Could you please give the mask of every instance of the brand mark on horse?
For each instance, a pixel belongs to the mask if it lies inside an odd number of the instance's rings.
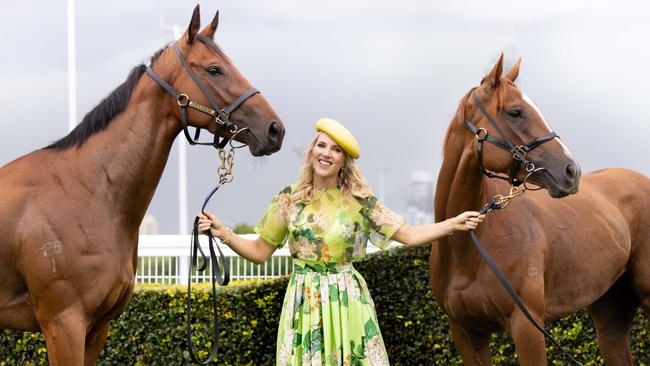
[[[50,257],[51,269],[53,273],[57,272],[55,260],[55,255],[61,253],[63,249],[63,244],[59,241],[50,242],[46,241],[41,244],[40,249],[44,257]]]

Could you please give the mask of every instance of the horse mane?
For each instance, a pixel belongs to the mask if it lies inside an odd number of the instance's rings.
[[[146,65],[141,64],[134,67],[129,73],[126,80],[116,88],[96,106],[89,112],[84,117],[81,123],[76,126],[69,134],[57,141],[45,147],[44,149],[64,150],[74,146],[81,147],[90,136],[105,129],[116,116],[125,110],[132,92],[140,78],[146,71]],[[163,47],[154,54],[151,58],[151,64],[161,55],[165,48]]]
[[[443,140],[443,157],[447,149],[450,144],[455,144],[459,141],[453,138],[452,131],[457,121],[461,126],[465,118],[465,113],[471,94],[478,88],[471,88],[461,99],[457,111],[449,125]],[[495,92],[496,103],[495,107],[491,108],[487,105],[487,111],[494,117],[503,109],[505,102],[505,90],[507,84],[514,85],[511,81],[501,77],[500,81],[496,87]],[[481,82],[482,85],[485,80],[485,77]],[[475,123],[479,121],[474,121]]]

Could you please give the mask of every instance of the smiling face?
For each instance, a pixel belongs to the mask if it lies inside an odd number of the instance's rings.
[[[339,172],[343,166],[346,157],[344,150],[325,133],[319,133],[316,141],[311,151],[311,163],[314,173],[314,185],[321,188],[326,187],[336,187]]]

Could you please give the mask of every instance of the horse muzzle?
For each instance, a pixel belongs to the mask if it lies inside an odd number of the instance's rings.
[[[565,165],[564,169],[555,171],[552,169],[547,168],[541,169],[530,177],[527,181],[540,186],[546,188],[550,196],[554,198],[561,198],[578,192],[581,171],[579,167],[576,163],[572,162]]]

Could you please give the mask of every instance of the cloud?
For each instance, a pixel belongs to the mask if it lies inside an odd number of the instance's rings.
[[[645,19],[648,7],[645,2],[625,1],[614,4],[606,1],[551,2],[487,1],[332,1],[324,2],[244,0],[201,5],[204,25],[219,7],[221,14],[217,40],[251,82],[262,91],[287,124],[287,132],[283,151],[259,161],[238,150],[234,182],[220,192],[211,206],[230,224],[257,222],[274,193],[296,179],[301,158],[293,150],[302,150],[312,135],[314,119],[326,115],[342,120],[358,135],[364,154],[359,164],[375,189],[384,180],[387,205],[398,211],[405,206],[411,172],[422,169],[437,173],[443,135],[462,95],[479,82],[503,50],[510,61],[522,56],[523,62],[518,86],[536,102],[586,171],[609,166],[625,166],[650,174],[645,136],[650,135],[648,96],[650,92],[650,75],[647,71],[650,48],[644,46],[650,38],[650,28]],[[61,137],[67,129],[66,42],[65,8],[55,2],[9,1],[0,17],[0,43],[10,56],[0,59],[0,114],[4,132],[0,137],[0,164]],[[135,3],[119,0],[111,3],[77,2],[78,117],[87,112],[127,77],[128,71],[170,40],[170,33],[160,28],[161,13],[166,23],[187,27],[193,6],[177,1],[140,1]],[[218,159],[212,149],[188,148],[190,211],[197,208],[214,182]],[[150,209],[160,221],[160,229],[173,234],[177,226],[177,160],[175,147]],[[258,196],[250,196],[253,187]]]

